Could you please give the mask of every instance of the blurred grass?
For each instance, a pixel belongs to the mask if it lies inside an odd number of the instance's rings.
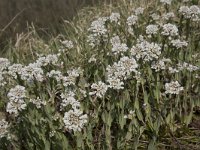
[[[13,39],[16,38],[16,33],[26,32],[28,31],[28,27],[34,24],[35,28],[37,29],[39,34],[42,36],[46,36],[46,33],[50,33],[54,35],[55,35],[62,32],[63,19],[64,20],[70,20],[77,14],[78,10],[84,7],[85,6],[91,6],[98,5],[103,2],[106,1],[110,1],[108,0],[16,0],[1,0],[0,3],[0,44],[1,48],[6,45],[11,38]]]

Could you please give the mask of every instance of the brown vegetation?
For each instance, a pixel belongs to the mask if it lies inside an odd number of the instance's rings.
[[[76,14],[77,10],[85,6],[97,4],[103,0],[47,0],[13,0],[1,0],[0,3],[0,44],[1,46],[3,41],[4,42],[11,37],[16,37],[16,33],[24,32],[27,27],[28,26],[29,26],[33,23],[35,27],[37,27],[44,31],[49,31],[49,30],[54,33],[58,33],[61,25],[64,19],[70,19]]]

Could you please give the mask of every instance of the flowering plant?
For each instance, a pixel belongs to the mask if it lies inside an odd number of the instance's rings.
[[[182,148],[176,138],[176,134],[189,126],[192,120],[193,112],[200,104],[199,94],[200,80],[199,55],[198,48],[200,37],[198,24],[200,15],[200,7],[190,2],[176,2],[172,0],[161,0],[156,4],[155,10],[150,6],[134,8],[131,4],[124,4],[120,6],[128,9],[100,17],[93,21],[80,37],[76,37],[79,30],[83,30],[85,28],[75,28],[74,38],[70,40],[55,40],[54,46],[49,46],[50,54],[37,54],[37,57],[27,64],[12,62],[5,58],[0,58],[0,86],[2,93],[1,98],[5,105],[4,109],[7,114],[6,120],[0,121],[0,141],[2,148],[11,147],[15,149],[133,149],[142,149],[169,148],[169,141],[164,140],[170,138],[175,139],[179,148]]]

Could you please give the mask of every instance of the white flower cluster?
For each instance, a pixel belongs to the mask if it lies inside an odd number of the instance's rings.
[[[165,86],[165,91],[166,89],[165,93],[168,94],[177,94],[177,95],[182,91],[183,91],[184,88],[180,86],[179,82],[177,81],[173,81],[169,83],[166,83]]]
[[[66,87],[70,85],[75,85],[75,84],[77,77],[79,77],[83,72],[84,71],[80,68],[75,69],[69,70],[67,72],[68,76],[63,76],[62,79],[63,85]]]
[[[61,71],[51,70],[51,71],[47,73],[47,76],[51,78],[55,78],[57,82],[61,82],[64,84],[62,85],[66,87],[70,85],[75,85],[75,84],[77,77],[78,77],[82,74],[82,70],[79,68],[76,69],[68,70],[67,73],[69,75],[65,76],[63,75]]]
[[[164,20],[168,20],[175,17],[175,14],[172,12],[168,12],[170,13],[166,13],[162,15],[162,17]]]
[[[132,27],[133,26],[137,23],[138,19],[138,16],[136,15],[132,15],[128,17],[126,22],[128,26],[128,32],[129,34],[134,35],[134,31]]]
[[[153,63],[151,66],[151,68],[155,70],[157,72],[161,70],[165,70],[166,68],[166,64],[164,63],[169,62],[170,62],[170,60],[162,59],[158,61]]]
[[[49,132],[49,137],[54,137],[56,132],[55,130]]]
[[[117,64],[116,62],[112,65],[114,66],[110,66],[110,65],[106,68],[108,77],[107,81],[109,84],[108,88],[109,87],[115,89],[123,89],[123,86],[124,84],[122,80],[126,80],[129,75],[133,72],[137,73],[136,69],[138,66],[138,65],[134,58],[130,58],[126,56],[125,56],[121,58]]]
[[[71,105],[71,107],[74,109],[79,109],[80,107],[80,102],[75,99],[75,93],[71,91],[67,91],[63,93],[60,94],[62,95],[60,95],[62,100],[61,105],[61,106],[60,110],[64,110],[62,109],[66,108],[66,106]]]
[[[8,83],[6,82],[4,76],[4,72],[0,72],[0,87],[2,87]]]
[[[146,61],[150,61],[154,59],[158,59],[158,58],[161,53],[161,47],[157,44],[152,42],[152,43],[147,42],[149,41],[142,40],[138,40],[138,42],[135,47],[134,45],[131,49],[131,54],[132,56],[136,56],[137,59],[143,59],[146,63]]]
[[[193,65],[185,62],[183,63],[179,63],[178,62],[177,67],[172,68],[174,67],[170,67],[168,68],[170,73],[177,73],[183,70],[186,70],[191,72],[200,70],[200,67],[196,66]]]
[[[7,74],[11,76],[15,79],[17,79],[17,74],[20,75],[23,73],[22,71],[24,67],[22,64],[14,64],[8,67],[8,70]]]
[[[48,54],[50,55],[40,57],[36,60],[36,64],[38,64],[35,66],[42,67],[43,67],[51,64],[56,66],[60,65],[58,63],[59,57],[58,59],[58,55],[54,54]]]
[[[173,40],[172,39],[171,44],[178,49],[185,47],[187,47],[188,43],[186,41],[182,41],[179,39],[175,39],[177,40]]]
[[[34,104],[36,107],[36,108],[40,109],[41,107],[46,105],[46,101],[43,100],[38,97],[35,99],[30,99],[30,101],[29,102]]]
[[[162,35],[169,36],[169,38],[173,37],[178,35],[178,28],[176,27],[177,26],[169,23],[166,24],[164,24],[163,27],[163,31],[161,33]]]
[[[57,66],[59,65],[58,62],[58,57],[59,56],[50,54],[46,56],[40,57],[36,60],[36,62],[28,64],[27,66],[24,66],[20,64],[14,64],[9,66],[8,69],[7,73],[10,77],[11,76],[16,79],[18,74],[22,80],[24,80],[30,82],[34,81],[32,80],[38,80],[36,81],[42,82],[44,79],[44,72],[42,68],[50,64]]]
[[[44,80],[44,74],[43,70],[40,66],[39,67],[37,63],[31,63],[27,66],[26,66],[23,68],[22,69],[20,73],[22,81],[23,80],[25,80],[30,82],[34,80],[34,79],[41,82]]]
[[[51,78],[55,78],[57,82],[60,82],[62,80],[63,76],[61,72],[57,70],[51,70],[51,71],[47,73],[47,76]]]
[[[151,35],[157,34],[157,33],[159,29],[158,30],[158,25],[155,25],[151,24],[147,26],[146,29],[146,34]]]
[[[128,114],[123,116],[125,117],[123,118],[128,119],[133,119],[136,115],[134,110],[130,110]]]
[[[75,110],[70,110],[67,112],[65,112],[63,120],[65,125],[65,129],[68,130],[73,130],[74,132],[78,131],[82,131],[81,130],[85,124],[86,123],[87,123],[88,116],[85,113],[84,116],[82,111],[78,109],[73,109]]]
[[[138,16],[134,15],[131,16],[127,18],[127,22],[128,26],[132,26],[136,24],[138,20]]]
[[[119,24],[120,16],[120,14],[118,13],[112,13],[109,18],[111,22],[114,22]]]
[[[95,95],[100,98],[102,98],[105,94],[108,88],[108,86],[104,83],[101,81],[97,82],[99,83],[94,83],[91,85],[91,89],[95,91],[89,92],[89,95]]]
[[[138,15],[136,16],[143,14],[144,10],[144,8],[140,7],[136,8],[134,11],[135,15]]]
[[[171,5],[172,0],[160,0],[160,2],[168,5]]]
[[[108,30],[106,28],[105,24],[108,19],[107,17],[102,17],[100,18],[99,18],[96,20],[92,22],[91,27],[87,30],[92,33],[88,36],[88,38],[87,42],[89,42],[89,45],[93,47],[96,47],[94,46],[99,45],[100,41],[100,39],[98,38],[103,37],[103,40],[106,40],[107,36],[106,33],[107,35]]]
[[[200,15],[200,9],[197,5],[193,5],[189,7],[187,6],[181,6],[179,10],[179,11],[184,17],[184,18],[188,19],[192,19],[194,21],[199,21],[200,17],[199,19]]]
[[[91,55],[93,56],[87,61],[90,63],[94,62],[94,64],[97,60],[95,57],[95,55]]]
[[[170,74],[171,73],[178,73],[180,71],[178,69],[171,67],[168,68]]]
[[[3,76],[8,72],[4,70],[9,67],[10,63],[10,61],[8,59],[4,58],[0,58],[0,87],[2,87],[8,83],[5,81],[5,77]]]
[[[9,102],[7,104],[6,111],[11,114],[14,113],[16,117],[17,116],[18,116],[19,111],[21,111],[25,109],[26,109],[27,106],[24,100],[26,97],[26,92],[25,87],[18,85],[13,88],[11,88],[7,96],[9,100]]]
[[[0,138],[1,138],[5,137],[8,132],[8,130],[7,130],[9,126],[7,121],[4,120],[6,119],[2,119],[0,122]]]
[[[84,124],[87,123],[87,114],[83,114],[83,111],[80,110],[80,102],[75,99],[75,93],[72,91],[66,91],[60,95],[62,100],[61,105],[61,106],[60,110],[63,111],[67,106],[71,105],[72,109],[64,113],[63,121],[65,125],[65,129],[68,130],[73,130],[74,132],[79,131],[83,128]]]
[[[10,64],[10,61],[8,59],[4,58],[0,58],[0,71],[2,71],[7,68]]]
[[[92,22],[91,26],[88,30],[94,34],[97,35],[103,35],[107,33],[107,30],[105,26],[105,22],[107,21],[107,18],[98,18],[98,19]]]
[[[179,72],[180,71],[181,71],[185,69],[191,72],[196,71],[200,69],[200,67],[196,66],[193,65],[185,62],[183,63],[181,63],[177,64]]]
[[[111,38],[112,50],[113,53],[116,54],[123,53],[121,52],[126,52],[128,49],[127,45],[125,43],[121,43],[119,36],[114,36],[116,37]]]
[[[154,21],[159,20],[160,19],[160,15],[159,15],[155,13],[154,13],[150,15]]]
[[[74,47],[73,42],[69,40],[63,40],[65,41],[61,41],[61,42],[66,48],[71,49]]]

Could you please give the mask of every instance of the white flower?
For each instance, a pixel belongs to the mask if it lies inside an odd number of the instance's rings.
[[[105,94],[108,88],[108,86],[104,83],[101,81],[97,82],[99,83],[94,83],[91,85],[91,89],[95,91],[91,92],[89,92],[89,95],[95,95],[100,98],[102,98]]]
[[[59,109],[63,110],[66,106],[71,105],[73,109],[77,109],[80,108],[80,102],[75,99],[75,93],[71,91],[67,91],[69,92],[61,93],[60,97],[61,95],[62,100],[61,104],[61,108]]]
[[[2,71],[10,65],[10,61],[8,59],[4,58],[0,58],[0,71]]]
[[[166,4],[171,5],[172,0],[160,0],[160,2]]]
[[[38,64],[36,63],[30,63],[29,65],[24,67],[25,68],[22,68],[21,76],[22,80],[31,81],[33,81],[35,79],[38,81],[42,82],[44,79],[44,73],[42,69],[43,68],[38,67]]]
[[[79,88],[81,95],[82,93],[83,97],[87,97],[87,94],[86,90],[80,89]]]
[[[134,58],[130,58],[126,56],[122,57],[116,64],[116,61],[113,65],[113,66],[108,65],[106,69],[107,71],[108,81],[110,81],[110,83],[113,79],[127,79],[127,77],[132,73],[130,72],[135,72],[136,74],[136,69],[138,66],[138,65],[135,60]]]
[[[64,40],[66,41],[61,41],[61,42],[66,48],[71,49],[74,47],[73,42],[68,40]]]
[[[180,71],[175,68],[169,67],[168,70],[169,68],[169,73],[178,73]]]
[[[168,20],[171,18],[174,18],[175,16],[176,15],[172,12],[168,12],[170,13],[163,14],[162,17],[163,19]]]
[[[123,57],[119,59],[121,60],[117,63],[122,67],[120,68],[123,68],[125,74],[126,72],[126,75],[130,75],[131,72],[135,72],[137,67],[138,67],[138,65],[135,59],[134,58],[130,58],[126,56]]]
[[[112,88],[117,90],[121,89],[124,89],[123,85],[124,85],[123,81],[122,81],[119,79],[114,78],[110,78],[106,81],[109,83],[109,86],[107,87]]]
[[[157,72],[161,70],[165,70],[166,69],[165,62],[163,60],[159,60],[158,62],[151,65],[152,70],[153,69]]]
[[[118,13],[112,13],[110,16],[110,21],[112,22],[119,23],[120,18],[120,14]]]
[[[115,36],[113,37],[112,37],[110,41],[112,45],[117,45],[121,44],[121,40],[120,40],[119,36]]]
[[[7,83],[4,77],[2,72],[0,72],[0,88],[2,85],[2,87],[6,85]]]
[[[137,59],[141,59],[140,58],[144,60],[146,63],[146,61],[150,61],[154,59],[158,59],[158,58],[161,53],[161,48],[158,44],[154,43],[149,43],[149,42],[144,40],[142,41],[138,40],[138,42],[135,47],[134,45],[131,49],[131,55],[136,56]]]
[[[27,108],[25,107],[27,106],[24,100],[26,97],[26,92],[25,87],[18,85],[15,87],[10,89],[10,90],[7,96],[9,98],[9,102],[7,104],[6,111],[11,114],[14,113],[16,117],[18,114],[18,112],[23,110]]]
[[[112,51],[114,54],[118,54],[122,52],[126,52],[128,49],[127,45],[123,43],[122,44],[118,44],[114,45],[113,44]]]
[[[47,105],[46,104],[46,101],[42,100],[38,97],[36,98],[38,99],[30,99],[30,103],[32,103],[39,109],[43,106]]]
[[[180,13],[186,18],[190,18],[191,16],[191,12],[189,7],[187,6],[181,6],[179,10]]]
[[[200,70],[200,68],[196,66],[189,64],[188,65],[186,69],[191,72],[195,71]]]
[[[124,67],[123,69],[121,65],[120,67],[120,64],[115,62],[112,66],[108,65],[106,69],[107,70],[108,80],[110,78],[114,78],[112,77],[117,78],[123,78],[124,77],[126,73],[124,71]]]
[[[94,55],[87,61],[90,63],[98,61],[97,60]]]
[[[65,125],[65,129],[68,130],[73,130],[74,132],[78,131],[82,131],[81,130],[86,123],[87,123],[87,118],[88,120],[87,114],[84,114],[83,116],[83,112],[81,110],[77,109],[73,110],[71,110],[67,112],[65,112],[63,120]]]
[[[136,16],[137,15],[138,17],[138,15],[143,14],[144,10],[144,9],[145,8],[139,7],[134,10]]]
[[[79,68],[70,70],[67,71],[68,75],[69,76],[64,76],[62,77],[63,85],[66,87],[70,85],[75,85],[75,84],[77,77],[79,77],[82,73],[83,71]]]
[[[160,19],[160,16],[158,14],[154,13],[150,15],[154,21],[155,21]]]
[[[10,101],[18,101],[20,99],[24,99],[26,96],[26,92],[25,87],[18,85],[13,88],[11,88],[7,96],[8,97]]]
[[[8,132],[8,130],[7,130],[9,126],[7,121],[4,120],[6,119],[2,119],[0,122],[0,139],[4,137],[5,137],[5,136]]]
[[[133,119],[135,116],[135,111],[134,110],[130,110],[129,113],[130,114],[125,115],[124,118],[127,119]]]
[[[129,26],[128,28],[128,32],[130,35],[134,35],[134,33],[133,28]]]
[[[96,47],[95,46],[100,44],[100,40],[96,37],[98,36],[94,34],[90,34],[87,38],[87,41],[92,48]]]
[[[126,52],[128,49],[127,45],[125,43],[121,43],[119,36],[113,36],[115,37],[111,38],[112,50],[112,51],[114,54],[118,54],[124,52]]]
[[[172,45],[178,49],[182,48],[183,47],[187,47],[188,43],[186,41],[182,41],[179,39],[175,39],[177,40],[173,40],[171,41]]]
[[[46,56],[46,60],[45,60],[47,64],[52,64],[56,66],[57,64],[58,66],[58,56],[54,54],[50,54]]]
[[[91,47],[94,47],[100,44],[102,40],[103,41],[107,41],[108,34],[107,36],[108,29],[107,31],[105,24],[106,22],[109,18],[107,17],[101,17],[103,18],[98,18],[98,19],[92,22],[91,27],[87,30],[90,31],[91,34],[88,37],[87,41]]]
[[[127,18],[127,22],[128,26],[131,26],[136,24],[138,20],[138,17],[134,15],[131,16]]]
[[[158,30],[158,25],[151,25],[153,24],[149,25],[146,27],[146,33],[149,35],[153,34],[157,34],[157,32],[159,29]]]
[[[191,17],[193,21],[199,21],[200,17],[199,19],[200,15],[200,8],[196,5],[192,5],[191,7],[190,5]]]
[[[105,21],[107,21],[103,18],[100,18],[92,22],[91,26],[88,30],[94,33],[95,34],[99,35],[103,35],[107,33],[107,30],[105,26]]]
[[[198,21],[199,19],[200,12],[200,8],[196,5],[193,5],[189,7],[187,6],[181,6],[179,10],[180,13],[187,19],[191,18],[193,21]]]
[[[191,72],[199,70],[200,68],[191,64],[184,62],[185,63],[180,64],[182,63],[177,64],[179,72],[180,70],[181,72],[184,68],[185,69]]]
[[[50,137],[54,137],[56,132],[55,130],[51,131],[50,130],[49,135]]]
[[[178,28],[176,27],[177,26],[169,23],[168,24],[164,24],[163,27],[163,31],[160,33],[163,35],[171,37],[179,35],[178,34]]]
[[[182,90],[183,92],[183,87],[181,87],[178,81],[173,81],[169,83],[166,83],[165,86],[165,91],[166,89],[165,93],[168,94],[179,94]]]
[[[60,71],[52,70],[51,71],[47,73],[48,78],[49,77],[52,77],[56,79],[58,82],[61,81],[61,80],[63,77],[61,72]]]
[[[20,64],[14,64],[8,67],[8,74],[11,76],[16,79],[17,78],[17,74],[20,75],[24,72],[22,72],[24,66]]]

